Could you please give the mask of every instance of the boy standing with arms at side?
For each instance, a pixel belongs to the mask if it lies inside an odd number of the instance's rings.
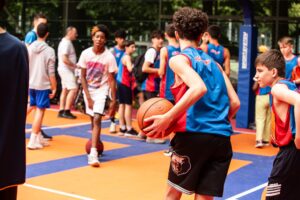
[[[131,56],[135,51],[135,42],[133,41],[125,41],[124,44],[125,48],[125,52],[121,58],[120,62],[118,66],[117,82],[118,90],[117,95],[118,93],[119,107],[119,116],[120,130],[121,130],[119,135],[124,135],[129,137],[133,136],[137,136],[138,133],[136,131],[132,126],[132,105],[133,97],[132,86],[133,80],[132,82],[133,76],[132,72],[133,68],[133,65]]]
[[[299,195],[299,185],[300,175],[299,171],[300,167],[300,95],[294,83],[284,80],[285,74],[285,60],[281,53],[277,50],[270,50],[258,56],[255,61],[256,71],[255,77],[260,87],[264,87],[268,86],[272,87],[270,95],[271,95],[272,118],[271,122],[272,130],[271,136],[273,145],[279,146],[280,149],[273,163],[273,168],[268,181],[266,197],[267,200],[283,199],[286,200],[298,199]]]
[[[173,19],[176,37],[179,41],[181,52],[182,53],[170,59],[170,66],[175,74],[175,83],[171,89],[175,99],[176,103],[172,109],[163,115],[152,116],[144,121],[153,121],[153,124],[144,129],[150,136],[157,137],[165,137],[165,131],[173,121],[176,121],[175,128],[175,135],[171,142],[173,149],[169,171],[167,192],[165,200],[177,200],[181,198],[182,193],[189,194],[195,193],[195,199],[200,200],[212,200],[214,196],[222,197],[223,193],[223,188],[232,156],[232,150],[229,136],[233,133],[230,121],[236,113],[240,105],[240,101],[224,71],[217,64],[211,57],[198,48],[199,42],[208,24],[208,18],[206,14],[199,10],[192,8],[185,7],[180,9],[174,14]]]
[[[45,111],[45,109],[50,107],[50,98],[54,98],[56,91],[56,84],[57,86],[55,75],[55,52],[53,48],[49,47],[47,43],[45,42],[49,34],[47,24],[42,23],[38,25],[37,30],[38,39],[31,44],[28,48],[29,60],[29,83],[30,107],[36,107],[36,109],[32,126],[32,131],[30,139],[27,148],[31,150],[40,149],[48,145],[44,139],[41,134],[41,128]]]
[[[179,45],[175,37],[175,28],[173,24],[171,24],[166,26],[165,37],[166,38],[168,42],[168,46],[164,47],[161,48],[160,53],[160,66],[158,72],[158,73],[161,78],[160,87],[160,91],[159,96],[167,99],[173,103],[174,103],[174,98],[171,92],[171,86],[173,85],[174,81],[174,73],[171,69],[169,65],[169,62],[170,58],[180,53],[180,50]]]
[[[98,154],[96,146],[100,139],[101,130],[101,126],[102,116],[104,115],[105,103],[106,102],[109,89],[110,88],[112,92],[112,102],[116,102],[116,93],[115,80],[114,76],[117,70],[117,67],[115,59],[111,52],[105,48],[106,41],[109,36],[109,32],[108,28],[104,25],[97,25],[92,28],[91,33],[91,37],[93,42],[93,46],[86,49],[81,53],[78,64],[81,68],[81,80],[84,93],[84,99],[86,106],[86,113],[91,116],[92,134],[92,146],[90,152],[88,156],[88,164],[94,167],[99,167],[100,163],[98,158]]]

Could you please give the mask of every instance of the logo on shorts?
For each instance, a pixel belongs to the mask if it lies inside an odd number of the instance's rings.
[[[179,155],[174,152],[172,155],[171,159],[171,163],[172,171],[178,176],[186,174],[190,171],[191,167],[190,158],[187,156],[183,156]]]

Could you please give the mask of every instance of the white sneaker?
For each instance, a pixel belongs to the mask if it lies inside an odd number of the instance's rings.
[[[33,150],[42,149],[43,147],[38,141],[38,134],[34,133],[31,133],[31,135],[29,141],[27,145],[27,147],[29,150]]]
[[[39,134],[37,138],[36,143],[38,143],[42,145],[44,147],[46,147],[50,145],[47,139],[46,139],[41,135],[43,134]]]
[[[88,164],[93,167],[99,167],[100,165],[100,161],[99,163],[98,156],[97,155],[89,154],[88,157]]]
[[[256,143],[255,147],[258,148],[262,148],[264,146],[262,141],[256,141]]]
[[[116,133],[117,132],[116,129],[116,123],[112,122],[111,121],[109,132],[112,133]]]

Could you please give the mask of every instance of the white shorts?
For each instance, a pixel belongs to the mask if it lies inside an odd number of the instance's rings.
[[[64,69],[58,69],[58,72],[61,79],[62,88],[65,89],[69,90],[73,89],[77,89],[78,86],[77,83],[76,79],[75,74],[73,71]]]
[[[93,89],[89,89],[89,92],[91,97],[94,102],[93,109],[91,110],[88,106],[88,102],[85,93],[82,94],[84,94],[84,98],[86,110],[86,114],[91,115],[89,116],[94,116],[95,113],[102,115],[104,115],[105,108],[105,104],[107,99],[108,91],[108,87],[103,87],[105,88]]]

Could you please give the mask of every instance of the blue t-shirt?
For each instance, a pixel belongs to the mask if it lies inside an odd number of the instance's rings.
[[[24,42],[27,44],[30,44],[37,40],[37,35],[35,31],[32,30],[30,31],[26,34]]]

